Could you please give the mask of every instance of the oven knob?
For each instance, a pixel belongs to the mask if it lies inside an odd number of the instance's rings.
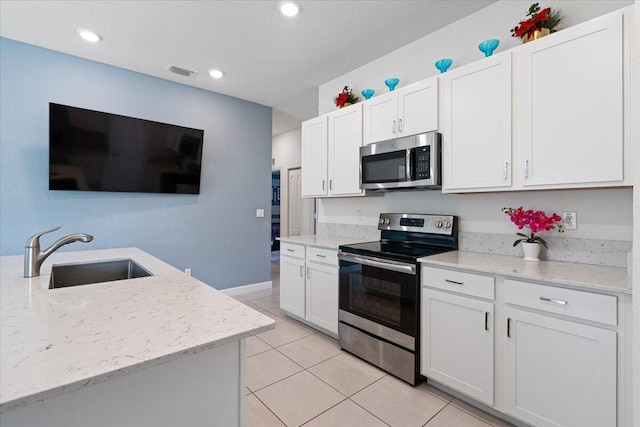
[[[384,223],[388,225],[389,223],[390,225],[390,218],[389,220],[388,218],[384,220]]]
[[[442,228],[443,224],[444,223],[440,220],[436,220],[435,222],[435,226],[438,228]]]
[[[450,229],[452,225],[450,221],[447,221],[444,223],[444,227],[448,229],[449,227]]]
[[[384,218],[380,218],[379,221],[380,224],[384,224],[384,220],[385,222]]]

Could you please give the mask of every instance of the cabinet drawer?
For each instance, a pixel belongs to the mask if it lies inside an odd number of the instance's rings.
[[[307,250],[307,260],[317,262],[338,266],[337,250],[326,249],[313,247],[309,247]]]
[[[478,297],[493,300],[495,299],[495,279],[494,277],[430,267],[422,266],[421,275],[422,286],[427,286]]]
[[[280,249],[282,255],[294,257],[299,258],[305,258],[305,246],[303,245],[293,244],[285,242],[281,242]]]
[[[605,295],[582,291],[511,280],[505,280],[505,302],[548,312],[555,313],[614,326],[617,325],[617,297],[610,295]]]

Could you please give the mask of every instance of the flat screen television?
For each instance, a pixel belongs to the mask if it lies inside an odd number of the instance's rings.
[[[199,194],[204,130],[196,129],[63,105],[49,103],[49,190],[101,191],[112,192],[160,193]]]

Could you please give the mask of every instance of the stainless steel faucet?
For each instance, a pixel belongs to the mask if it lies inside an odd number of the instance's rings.
[[[39,276],[42,263],[55,251],[64,245],[78,241],[86,243],[93,241],[93,236],[82,233],[78,233],[65,236],[53,243],[50,247],[43,251],[40,250],[39,238],[44,234],[52,232],[62,228],[59,226],[52,229],[38,233],[28,239],[25,247],[24,270],[24,277],[27,278]]]

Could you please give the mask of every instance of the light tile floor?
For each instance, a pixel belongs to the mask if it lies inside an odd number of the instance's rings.
[[[246,339],[247,427],[293,426],[320,427],[365,427],[388,426],[466,427],[511,426],[506,423],[426,384],[413,387],[340,349],[336,340],[285,315],[279,308],[279,267],[276,256],[272,265],[273,289],[240,295],[237,299],[274,319],[276,323],[276,329]]]

